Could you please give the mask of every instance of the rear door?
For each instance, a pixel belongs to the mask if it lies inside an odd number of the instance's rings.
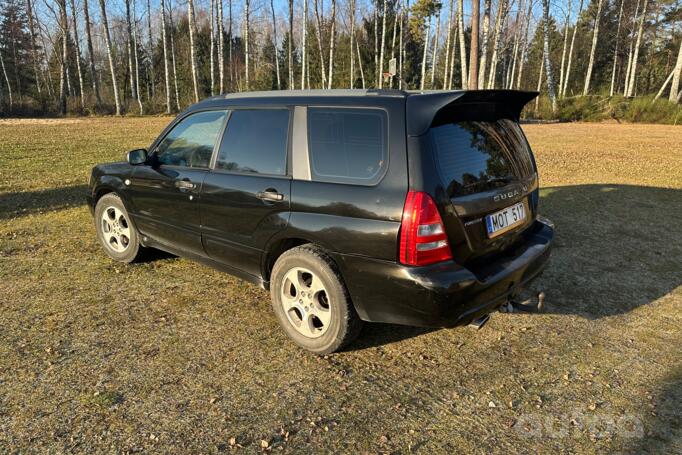
[[[288,108],[273,109],[240,109],[232,110],[211,170],[203,182],[201,197],[202,201],[202,231],[204,247],[210,257],[220,262],[254,275],[260,275],[261,253],[270,237],[287,226],[289,214],[291,178],[287,169],[291,114]]]
[[[520,232],[531,224],[535,217],[537,194],[537,176],[531,152],[522,130],[515,120],[504,118],[481,120],[462,120],[450,121],[442,117],[432,124],[425,139],[434,161],[437,175],[444,189],[449,205],[444,212],[444,220],[456,260],[464,260],[502,249],[513,241]]]
[[[157,241],[179,250],[195,254],[204,255],[201,239],[199,198],[202,186],[209,167],[213,151],[227,116],[227,111],[223,110],[195,112],[183,118],[160,140],[152,153],[148,164],[134,167],[129,190],[131,200],[134,207],[136,225],[142,233]]]

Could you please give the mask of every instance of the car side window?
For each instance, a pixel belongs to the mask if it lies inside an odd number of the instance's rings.
[[[254,109],[252,110],[235,110],[231,112],[226,130],[221,143],[215,167],[217,169],[235,172],[276,175],[286,175],[287,146],[289,133],[289,109]]]
[[[156,152],[159,164],[197,168],[208,168],[216,141],[222,129],[227,111],[205,111],[192,114],[180,121],[164,138],[157,147]]]
[[[362,184],[374,184],[380,179],[387,164],[387,116],[385,111],[376,109],[332,108],[308,108],[308,126],[310,165],[313,180],[331,182]]]

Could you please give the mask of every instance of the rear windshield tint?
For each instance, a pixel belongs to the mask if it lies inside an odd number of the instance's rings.
[[[441,177],[446,185],[450,196],[471,194],[504,186],[510,182],[525,179],[533,173],[533,167],[527,142],[518,124],[512,120],[501,119],[490,122],[478,122],[474,121],[447,123],[431,127],[430,132],[432,146]]]

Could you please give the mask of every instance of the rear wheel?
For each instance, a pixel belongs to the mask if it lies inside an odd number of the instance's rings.
[[[115,260],[120,262],[129,263],[139,258],[142,249],[139,243],[139,235],[131,221],[128,213],[120,198],[116,194],[110,193],[101,197],[97,203],[95,210],[95,222],[98,238],[108,256]]]
[[[339,350],[359,335],[362,324],[351,302],[341,277],[333,261],[320,249],[311,245],[305,245],[289,250],[280,256],[274,266],[271,277],[271,293],[273,308],[280,324],[291,339],[300,346],[316,354],[326,354]]]

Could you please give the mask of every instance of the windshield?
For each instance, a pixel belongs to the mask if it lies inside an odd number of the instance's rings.
[[[510,182],[524,179],[533,174],[533,167],[527,142],[521,129],[515,121],[504,119],[493,121],[471,121],[447,123],[430,127],[431,142],[438,168],[450,197],[476,193],[504,186]]]

